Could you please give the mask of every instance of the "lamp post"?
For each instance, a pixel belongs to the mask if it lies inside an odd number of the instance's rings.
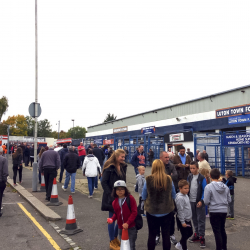
[[[72,119],[73,123],[73,138],[74,136],[74,119]]]
[[[59,136],[60,126],[60,121],[58,121],[58,138],[59,140]]]

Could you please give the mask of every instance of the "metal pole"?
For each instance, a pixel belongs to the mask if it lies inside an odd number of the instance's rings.
[[[60,126],[60,121],[58,121],[58,138],[59,140],[59,136]]]
[[[37,24],[37,0],[35,0],[35,124],[34,143],[34,155],[33,172],[32,191],[37,191],[37,125],[38,107],[38,65],[38,43]]]
[[[7,159],[9,162],[9,133],[10,125],[8,125],[7,132],[8,132],[7,145]]]

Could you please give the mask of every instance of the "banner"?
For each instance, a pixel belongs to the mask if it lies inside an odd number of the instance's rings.
[[[246,104],[246,105],[237,106],[235,107],[231,107],[223,109],[216,110],[216,119],[221,118],[233,116],[239,115],[247,113],[250,113],[250,104]]]
[[[245,133],[247,134],[224,134],[223,138],[223,142],[224,146],[228,146],[243,145],[250,145],[250,133]]]
[[[141,133],[144,134],[148,134],[155,133],[156,129],[155,130],[155,126],[148,126],[150,127],[145,127],[141,129]]]
[[[250,121],[250,114],[246,115],[244,115],[238,116],[228,117],[228,124],[234,124],[249,123]]]
[[[116,133],[127,132],[128,131],[128,127],[127,126],[123,126],[125,127],[113,128],[113,133],[115,134]]]
[[[111,140],[103,140],[103,145],[114,144],[114,139],[109,139]]]

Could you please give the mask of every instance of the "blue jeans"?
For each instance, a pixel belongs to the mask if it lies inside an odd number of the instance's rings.
[[[87,177],[88,183],[89,193],[91,197],[93,194],[94,189],[95,179],[97,177]]]
[[[114,221],[112,224],[108,224],[108,229],[110,240],[111,241],[118,236],[118,223],[117,225]],[[109,212],[109,218],[112,218],[113,214],[112,212]]]
[[[135,174],[138,175],[139,173],[138,168],[134,166]]]
[[[69,184],[70,178],[71,176],[71,192],[75,192],[75,181],[76,173],[68,173],[66,170],[66,176],[64,186],[64,187],[66,190]]]
[[[98,176],[96,176],[95,179],[94,184],[94,186],[97,190],[98,186]]]

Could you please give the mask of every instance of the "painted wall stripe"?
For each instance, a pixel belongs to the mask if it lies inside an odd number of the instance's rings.
[[[26,209],[21,203],[17,203],[19,206],[23,211],[29,218],[38,228],[48,240],[54,248],[54,249],[58,250],[62,250],[61,249],[53,239],[47,232],[36,220]]]

